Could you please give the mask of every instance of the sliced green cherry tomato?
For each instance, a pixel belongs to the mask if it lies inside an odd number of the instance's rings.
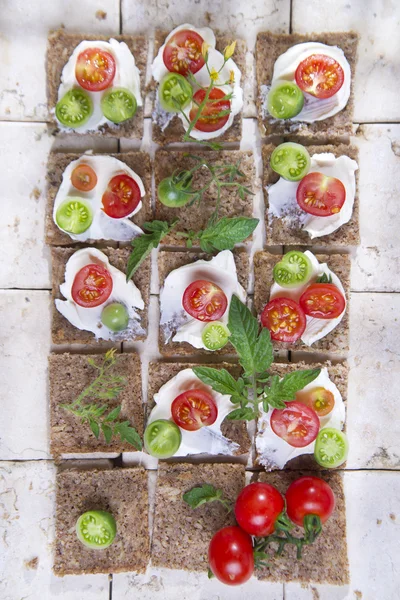
[[[159,101],[163,109],[168,112],[174,112],[178,113],[182,109],[188,106],[192,98],[193,92],[192,87],[185,77],[177,73],[168,73],[161,81],[159,85],[158,94]]]
[[[204,328],[202,334],[202,340],[206,348],[213,351],[218,350],[222,348],[227,344],[230,334],[229,330],[224,323],[219,321],[215,321],[207,324]]]
[[[290,251],[283,256],[282,260],[275,265],[273,272],[273,276],[276,283],[285,288],[292,288],[304,285],[309,281],[312,275],[312,265],[310,260],[303,252],[297,251]]]
[[[117,124],[125,121],[131,118],[135,115],[137,108],[137,104],[135,96],[128,90],[124,88],[113,88],[106,91],[102,97],[101,102],[101,109],[105,117],[110,121]]]
[[[93,220],[93,212],[89,202],[81,198],[74,198],[70,197],[65,199],[58,208],[56,212],[56,222],[59,228],[66,232],[78,235],[85,232],[90,226]]]
[[[93,112],[93,103],[90,95],[81,89],[70,89],[59,101],[56,106],[55,114],[59,122],[66,127],[77,128],[85,124],[89,119]]]
[[[157,191],[158,193],[158,198],[162,204],[168,207],[174,208],[183,206],[189,202],[193,198],[192,183],[193,175],[188,171],[183,171],[177,174],[167,177],[160,181]]]
[[[271,156],[270,162],[271,168],[286,180],[295,182],[301,180],[309,171],[311,162],[309,153],[305,147],[299,144],[287,142],[276,147]]]
[[[92,549],[104,549],[110,546],[114,540],[116,533],[116,523],[114,517],[109,513],[105,511],[89,511],[82,514],[78,519],[76,525],[76,534],[81,543]]]
[[[144,444],[146,449],[149,454],[157,458],[164,459],[169,458],[174,455],[179,448],[181,443],[181,439],[182,435],[179,427],[172,421],[163,419],[159,419],[148,424],[144,433]]]
[[[115,302],[106,306],[103,310],[101,316],[101,322],[113,332],[117,332],[121,331],[127,327],[129,321],[129,317],[128,312],[125,306],[120,303]]]
[[[279,81],[271,87],[267,100],[267,107],[270,114],[277,119],[289,119],[299,114],[303,108],[304,102],[304,95],[300,88],[294,83],[287,81]]]
[[[322,428],[318,433],[315,444],[314,455],[316,462],[324,468],[335,468],[340,466],[346,461],[349,447],[347,437],[342,431],[334,428]]]

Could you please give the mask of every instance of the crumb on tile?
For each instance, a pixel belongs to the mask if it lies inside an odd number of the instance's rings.
[[[99,20],[105,20],[107,17],[107,13],[105,11],[101,10],[97,10],[95,14],[96,18]]]
[[[389,516],[392,521],[395,521],[396,519],[396,515],[394,513],[390,513],[390,514]]]
[[[320,600],[320,596],[319,592],[316,587],[311,587],[312,596],[312,600]]]
[[[378,526],[382,524],[382,519],[377,519],[376,522]]]
[[[359,600],[363,599],[362,598],[362,592],[358,590],[356,590],[354,591],[355,597]]]
[[[35,570],[38,568],[39,560],[39,559],[37,556],[28,561],[26,560],[24,561],[24,565],[26,569]]]
[[[5,110],[5,114],[7,114],[7,115],[11,113],[11,109],[8,107],[6,107]]]
[[[35,186],[32,191],[30,195],[30,198],[34,198],[37,202],[39,199],[41,194],[41,190],[39,190],[37,186]]]

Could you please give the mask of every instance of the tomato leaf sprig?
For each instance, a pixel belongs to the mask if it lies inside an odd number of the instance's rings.
[[[109,444],[114,436],[119,436],[121,442],[125,441],[133,446],[138,450],[142,450],[142,443],[140,437],[135,428],[131,426],[129,420],[123,421],[117,421],[121,411],[122,407],[118,406],[110,411],[107,403],[84,403],[85,399],[109,400],[116,399],[127,384],[126,378],[118,375],[113,375],[110,371],[117,361],[116,349],[110,349],[105,355],[101,364],[97,364],[90,356],[87,361],[92,367],[98,370],[98,375],[79,395],[71,404],[60,404],[62,408],[80,418],[82,424],[88,424],[93,434],[98,439],[101,432],[104,436],[106,443]]]
[[[302,559],[302,550],[305,545],[312,545],[321,532],[322,528],[320,518],[312,514],[306,515],[304,519],[304,528],[305,532],[303,537],[299,537],[292,535],[291,531],[294,525],[287,516],[284,511],[275,523],[275,531],[271,535],[261,538],[255,538],[254,543],[254,553],[262,553],[268,558],[267,551],[271,544],[277,544],[276,556],[282,555],[286,546],[291,545],[296,546],[296,551],[297,559]]]
[[[213,502],[217,501],[224,505],[228,512],[231,512],[232,506],[229,500],[223,498],[223,491],[220,489],[216,489],[213,485],[209,484],[204,484],[203,486],[195,487],[183,494],[183,499],[190,507],[194,509],[206,503]]]
[[[131,243],[133,249],[128,260],[126,278],[127,282],[130,279],[142,263],[150,254],[153,248],[157,248],[162,239],[173,229],[178,221],[174,221],[171,225],[164,221],[153,220],[155,221],[143,223],[143,229],[148,232],[135,237]]]

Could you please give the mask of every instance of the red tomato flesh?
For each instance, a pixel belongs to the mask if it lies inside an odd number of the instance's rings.
[[[74,302],[80,306],[87,308],[92,308],[103,304],[110,297],[113,287],[113,282],[111,274],[105,268],[100,265],[94,264],[88,264],[81,269],[76,275],[73,283],[71,292]]]
[[[318,416],[314,410],[307,406],[296,401],[286,402],[286,407],[283,409],[276,409],[272,412],[270,421],[271,427],[275,434],[282,438],[290,445],[294,447],[305,447],[314,441],[318,434],[320,427],[320,422]]]
[[[216,421],[218,414],[218,409],[211,394],[199,389],[194,389],[184,392],[175,398],[171,406],[172,417],[175,423],[184,430],[191,431],[196,431],[202,427],[211,425]]]
[[[319,418],[327,415],[333,410],[335,403],[335,399],[332,392],[322,387],[318,387],[307,391],[300,391],[296,393],[296,401],[306,405],[313,409],[317,414]]]
[[[311,476],[305,476],[293,482],[289,487],[286,493],[286,503],[287,513],[290,519],[298,526],[303,526],[304,517],[309,514],[318,515],[323,524],[331,516],[335,508],[335,496],[330,486],[323,480],[317,477]]]
[[[219,530],[213,537],[209,546],[209,562],[210,568],[215,577],[225,584],[230,585],[237,585],[245,583],[251,576],[254,570],[254,562],[252,542],[251,537],[241,529],[235,526],[231,526]]]
[[[300,338],[304,331],[306,326],[306,318],[301,306],[289,298],[280,297],[272,300],[265,306],[261,315],[261,320],[262,326],[269,329],[273,340],[285,342],[294,342]]]
[[[266,483],[256,482],[245,487],[239,495],[236,501],[235,508],[235,516],[238,524],[243,530],[252,535],[259,537],[268,536],[275,530],[275,522],[284,509],[284,499],[278,490],[274,487]]]
[[[109,87],[112,83],[115,76],[116,67],[114,58],[109,52],[96,48],[89,48],[79,54],[77,60],[75,70],[75,76],[79,85],[86,90],[94,92],[101,91]]]
[[[175,33],[168,41],[165,46],[163,54],[163,60],[166,67],[170,72],[178,73],[185,76],[190,72],[194,74],[204,66],[205,61],[201,51],[204,40],[199,34],[194,31],[188,30],[182,30]]]
[[[346,191],[344,185],[339,179],[322,174],[318,172],[313,172],[306,175],[300,182],[296,192],[296,200],[301,209],[310,214],[315,216],[326,217],[339,213],[346,199]]]
[[[219,286],[211,282],[203,280],[197,280],[190,284],[186,289],[183,296],[182,304],[185,311],[198,320],[205,322],[218,320],[222,317],[226,310],[228,305],[227,297]]]
[[[299,302],[305,314],[312,317],[322,319],[332,319],[341,315],[345,308],[345,300],[341,292],[335,285],[327,283],[316,283],[309,286],[301,296]]]
[[[227,122],[229,118],[229,114],[222,116],[217,116],[223,111],[230,111],[231,103],[228,99],[220,100],[226,96],[226,93],[218,88],[213,88],[210,93],[208,101],[202,110],[201,115],[193,128],[204,132],[213,132],[222,128]],[[193,98],[196,104],[193,104],[189,117],[191,121],[193,121],[198,111],[198,105],[204,100],[206,91],[201,89],[194,94]]]
[[[114,218],[123,218],[128,216],[136,209],[141,199],[141,194],[139,186],[133,178],[125,174],[114,176],[109,182],[106,191],[103,195],[102,199],[103,209],[108,216]]]
[[[90,191],[96,186],[97,182],[97,176],[93,168],[86,164],[78,164],[74,169],[71,174],[71,182],[74,187],[80,191],[84,191],[85,192]]]
[[[344,73],[342,68],[339,63],[332,58],[322,54],[315,54],[310,56],[300,63],[297,68],[295,74],[296,83],[302,90],[318,98],[323,99],[330,98],[340,90],[344,82]]]

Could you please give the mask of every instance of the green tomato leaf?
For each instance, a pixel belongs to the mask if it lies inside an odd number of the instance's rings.
[[[263,327],[257,339],[254,350],[254,365],[256,373],[264,374],[263,372],[269,369],[273,361],[273,346],[272,344],[269,330]]]
[[[232,376],[226,369],[217,369],[209,367],[193,367],[192,369],[195,375],[204,383],[210,386],[213,390],[222,394],[231,395],[240,394],[241,392],[240,386]]]
[[[115,421],[118,417],[120,413],[122,408],[121,406],[118,406],[114,409],[106,416],[105,421],[106,422],[110,422]]]
[[[211,244],[215,249],[220,251],[233,249],[235,245],[244,241],[251,235],[259,223],[258,219],[243,217],[223,217],[214,224],[206,228],[199,236],[201,245]]]
[[[111,427],[108,425],[104,423],[101,424],[101,429],[102,431],[107,444],[109,444],[111,440],[113,435],[113,431]]]
[[[149,222],[145,222],[143,226],[143,227],[146,231],[153,232],[158,232],[162,234],[164,233],[164,234],[168,233],[169,229],[170,229],[170,225],[165,221],[153,220],[155,221]],[[173,227],[176,223],[176,222],[172,225]]]
[[[239,357],[239,361],[243,368],[246,376],[250,377],[257,372],[256,365],[259,361],[259,350],[256,357],[255,351],[257,342],[259,326],[256,317],[253,316],[248,308],[241,302],[237,296],[233,295],[231,301],[229,309],[228,328],[231,333],[230,342],[235,348]]]
[[[234,410],[228,414],[226,418],[229,420],[242,420],[249,421],[255,419],[257,416],[253,409],[249,407],[243,407]]]
[[[293,401],[297,392],[301,390],[307,385],[316,379],[320,373],[321,369],[319,368],[292,372],[285,374],[282,379],[277,375],[272,376],[269,387],[264,388],[265,399],[269,405],[278,408],[284,408],[284,402]]]
[[[89,423],[91,430],[97,439],[99,437],[100,431],[99,424],[94,420],[90,418],[89,419]]]
[[[183,499],[190,507],[195,509],[203,504],[210,502],[217,501],[221,499],[223,494],[221,490],[217,489],[211,484],[205,484],[199,487],[196,487],[187,492],[183,493]]]
[[[134,238],[131,243],[133,249],[129,258],[127,268],[126,279],[128,282],[143,262],[150,254],[153,248],[157,248],[161,241],[177,223],[175,220],[170,227],[166,221],[157,221],[147,222],[144,225],[144,229],[151,232],[151,233],[142,234]]]
[[[138,433],[134,427],[130,426],[129,421],[125,421],[117,424],[114,428],[114,433],[118,433],[120,435],[121,441],[125,441],[136,448],[138,450],[142,450],[142,442],[140,437]]]

